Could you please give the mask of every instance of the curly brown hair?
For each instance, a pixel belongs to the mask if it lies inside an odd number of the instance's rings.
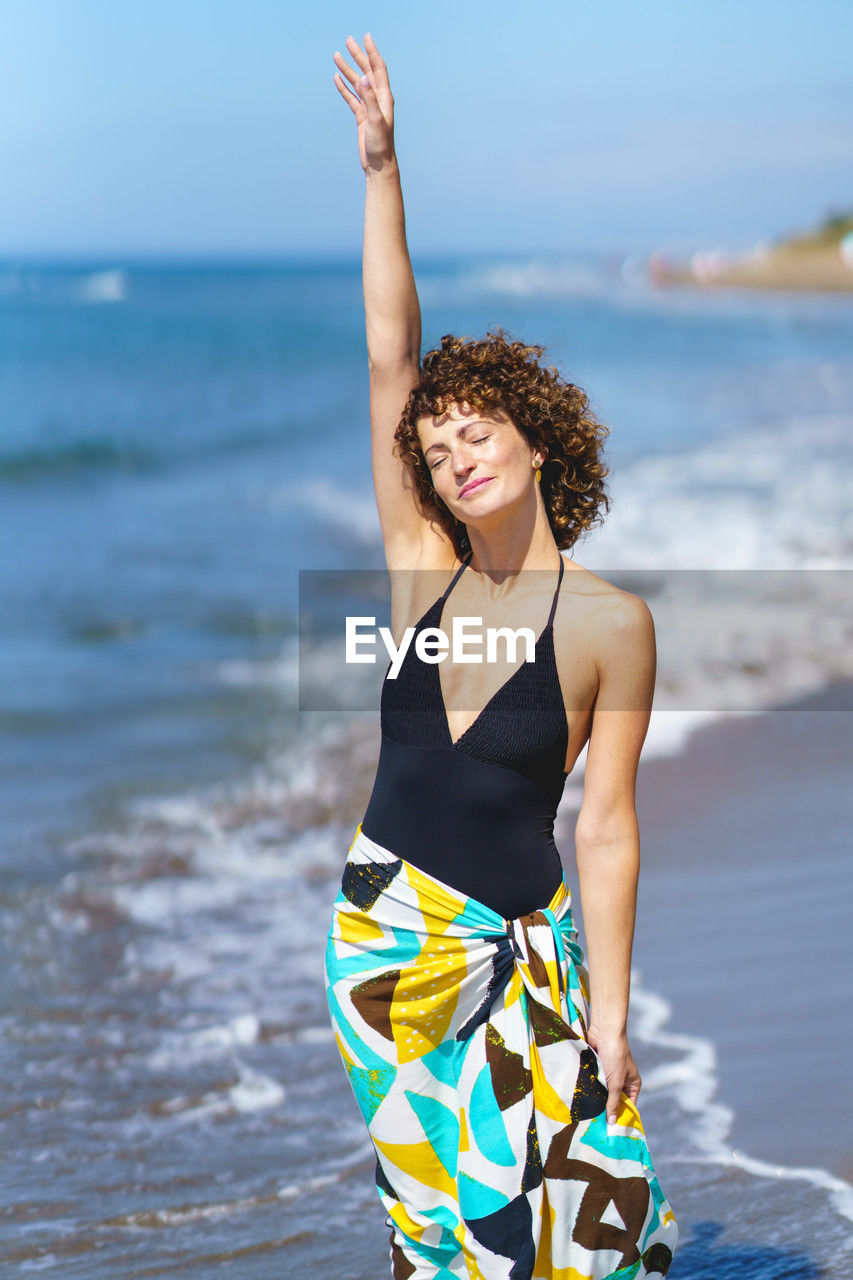
[[[418,498],[428,517],[433,512],[450,537],[461,559],[470,549],[466,526],[450,512],[437,494],[423,454],[416,424],[423,416],[442,415],[451,404],[466,404],[482,413],[501,408],[531,445],[547,454],[541,469],[541,490],[551,529],[559,549],[569,548],[608,511],[611,503],[603,480],[610,470],[602,460],[603,442],[610,430],[590,410],[588,396],[580,387],[563,379],[556,367],[538,364],[545,347],[511,340],[500,326],[490,326],[485,339],[469,341],[451,334],[443,335],[440,348],[429,351],[423,358],[419,379],[412,389],[394,436],[401,446],[399,455],[413,467]]]

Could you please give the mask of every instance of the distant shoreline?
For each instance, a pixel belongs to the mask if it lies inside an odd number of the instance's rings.
[[[662,252],[653,254],[647,264],[649,282],[658,287],[741,288],[842,293],[853,292],[853,214],[832,215],[814,230],[772,242],[762,243],[743,253],[729,253],[720,248],[695,252],[686,262],[671,258]]]

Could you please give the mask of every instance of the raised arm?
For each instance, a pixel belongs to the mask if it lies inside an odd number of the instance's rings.
[[[645,602],[631,593],[623,592],[604,598],[594,638],[599,680],[585,767],[583,799],[576,826],[575,843],[590,985],[590,1022],[587,1038],[600,1057],[608,1085],[607,1118],[614,1121],[622,1109],[621,1092],[635,1104],[642,1082],[627,1041],[630,974],[640,857],[640,844],[635,802],[636,776],[641,750],[649,726],[655,680],[656,656],[653,618]]]
[[[421,335],[420,308],[406,240],[402,190],[394,142],[393,101],[386,66],[368,32],[364,50],[349,36],[345,46],[362,74],[354,70],[339,52],[334,53],[339,72],[334,77],[336,86],[356,117],[359,153],[366,181],[363,262],[363,282],[369,374],[373,481],[388,567],[407,568],[416,563],[429,526],[416,499],[412,478],[403,461],[393,455],[394,434],[411,389],[419,375]]]

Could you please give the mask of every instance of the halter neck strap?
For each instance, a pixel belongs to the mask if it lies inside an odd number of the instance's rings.
[[[442,600],[445,601],[453,588],[464,569],[470,561],[474,551],[472,549],[463,560],[459,568],[454,575],[442,596]]]
[[[560,558],[560,567],[557,585],[552,603],[549,617],[547,625],[549,627],[553,625],[560,588],[563,579],[565,563],[564,558],[561,553]]]

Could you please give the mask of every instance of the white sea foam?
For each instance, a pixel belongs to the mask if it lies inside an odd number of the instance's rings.
[[[214,813],[201,795],[192,791],[165,797],[137,797],[132,802],[128,812],[142,821],[151,821],[161,825],[171,832],[179,831],[206,838],[217,838],[220,832],[220,825]]]
[[[703,723],[705,715],[757,711],[853,677],[853,506],[850,502],[851,440],[847,418],[798,419],[727,437],[678,453],[641,458],[615,475],[611,487],[613,505],[606,522],[578,549],[577,561],[605,577],[623,570],[641,571],[638,585],[625,584],[647,599],[655,619],[658,651],[655,709],[697,713],[694,724]],[[651,735],[653,743],[691,727],[690,717],[666,725],[660,720]],[[648,593],[644,589],[642,572],[650,573]]]
[[[241,1064],[239,1081],[228,1092],[228,1101],[231,1107],[242,1114],[279,1106],[287,1096],[283,1085],[269,1076]]]
[[[112,303],[124,301],[127,297],[128,287],[127,273],[120,269],[109,269],[88,274],[77,283],[76,294],[79,301],[86,303]]]
[[[246,1114],[278,1107],[286,1098],[286,1090],[280,1082],[265,1074],[251,1068],[235,1059],[240,1078],[227,1089],[213,1089],[196,1098],[181,1095],[158,1102],[157,1113],[179,1123],[191,1123],[234,1114]]]
[[[375,502],[372,492],[361,496],[343,481],[338,482],[320,475],[300,481],[298,484],[281,484],[253,490],[249,498],[253,505],[269,509],[290,511],[296,508],[302,508],[342,535],[348,546],[360,544],[372,550],[376,547],[381,532]]]
[[[302,1043],[323,1043],[335,1041],[335,1035],[331,1026],[308,1026],[299,1028],[292,1033],[291,1037],[294,1041]]]
[[[57,297],[85,304],[114,303],[123,301],[127,298],[129,290],[129,279],[127,270],[118,267],[108,268],[67,275],[33,267],[11,267],[0,274],[0,295],[16,296],[21,294],[38,295],[46,298]]]
[[[224,878],[192,877],[166,877],[141,883],[131,882],[112,886],[111,895],[114,901],[131,919],[152,929],[170,929],[181,918],[235,905],[234,885]]]
[[[645,456],[616,471],[608,481],[613,502],[604,524],[580,545],[578,559],[588,568],[760,570],[785,569],[850,569],[853,565],[853,506],[850,502],[850,475],[853,456],[849,417],[828,415],[820,418],[795,418],[725,435],[693,448]]]
[[[289,637],[283,642],[281,653],[276,657],[262,660],[232,659],[218,663],[215,669],[215,676],[223,684],[237,686],[267,686],[274,692],[291,695],[298,687],[298,641],[296,637]]]
[[[188,1031],[177,1031],[165,1033],[157,1050],[148,1055],[148,1062],[151,1067],[160,1070],[176,1065],[183,1067],[190,1063],[208,1060],[229,1054],[239,1047],[245,1047],[257,1043],[260,1031],[260,1021],[254,1013],[248,1012],[234,1017],[225,1023]]]
[[[536,256],[526,260],[497,262],[470,268],[459,277],[459,285],[471,292],[487,291],[520,298],[600,296],[608,287],[608,279],[598,265],[570,259],[555,260],[544,256]]]

